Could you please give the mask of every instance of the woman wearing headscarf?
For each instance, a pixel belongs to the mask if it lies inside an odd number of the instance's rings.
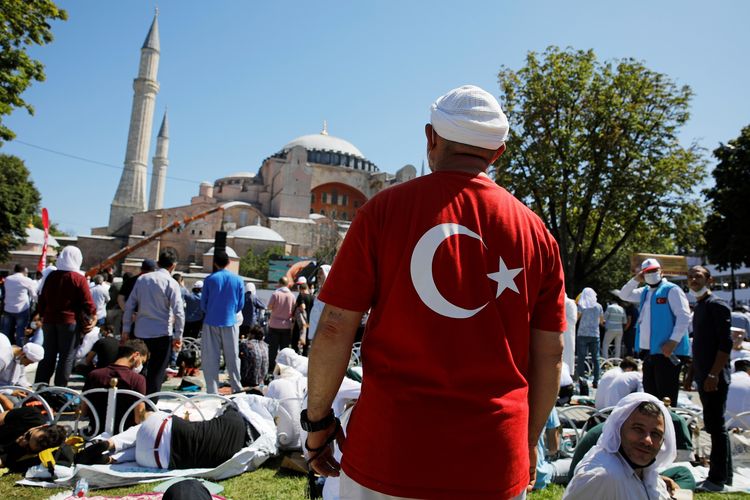
[[[607,420],[597,443],[584,457],[576,467],[573,477],[566,490],[563,499],[606,499],[610,500],[663,499],[671,498],[667,485],[658,472],[672,464],[676,456],[676,444],[674,428],[667,408],[655,397],[646,393],[631,393],[620,401]]]
[[[601,305],[597,301],[597,294],[592,288],[586,287],[583,290],[578,299],[578,326],[576,343],[577,353],[576,374],[579,378],[584,374],[585,368],[585,359],[587,354],[591,353],[591,359],[594,376],[594,387],[597,387],[600,373],[599,358],[599,342],[600,338],[599,327],[603,322],[603,310]]]
[[[313,339],[316,333],[318,323],[320,319],[325,303],[320,300],[318,296],[326,280],[332,266],[324,264],[318,268],[316,279],[316,289],[315,297],[312,308],[310,309],[309,316],[307,338],[303,351],[303,355],[307,355]]]
[[[96,322],[96,310],[87,280],[81,271],[82,257],[81,251],[77,247],[67,246],[60,253],[56,264],[57,268],[46,277],[45,284],[39,299],[38,312],[42,319],[44,335],[44,357],[39,363],[36,374],[35,382],[49,383],[51,376],[55,373],[54,385],[63,387],[67,386],[75,358],[75,351],[79,341],[79,332],[86,333],[92,329]]]

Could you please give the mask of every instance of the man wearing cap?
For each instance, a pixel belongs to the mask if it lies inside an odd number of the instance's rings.
[[[202,329],[204,314],[200,304],[201,303],[202,291],[204,283],[201,279],[194,283],[191,291],[189,291],[183,286],[181,290],[183,301],[185,305],[185,326],[184,337],[197,338]]]
[[[230,259],[225,251],[217,251],[214,256],[214,272],[205,279],[201,299],[201,307],[205,314],[201,342],[201,361],[206,382],[207,392],[213,394],[218,393],[218,380],[220,359],[222,351],[230,384],[233,392],[240,392],[242,388],[240,373],[239,346],[239,326],[237,320],[237,314],[242,311],[244,304],[244,288],[242,279],[236,274],[226,270]]]
[[[687,273],[689,292],[696,300],[692,322],[693,328],[693,361],[692,366],[693,380],[697,386],[703,410],[703,418],[705,429],[711,436],[710,468],[707,479],[698,487],[703,490],[719,492],[724,490],[725,485],[731,485],[733,476],[731,454],[724,416],[726,408],[730,376],[729,360],[733,342],[730,331],[731,327],[731,309],[725,301],[712,293],[709,287],[713,281],[709,271],[704,266],[693,266]]]
[[[619,293],[620,299],[639,304],[639,314],[636,332],[635,349],[643,360],[643,384],[644,390],[660,399],[670,397],[672,407],[677,405],[681,364],[678,356],[690,356],[690,349],[687,333],[691,318],[688,301],[680,287],[663,278],[660,264],[654,257],[643,260],[640,271],[622,287]],[[638,287],[645,281],[646,286]]]
[[[176,257],[171,251],[167,250],[160,253],[158,261],[159,268],[155,271],[143,273],[138,277],[127,301],[124,309],[122,339],[127,341],[134,324],[136,337],[144,341],[151,356],[145,365],[146,394],[159,392],[164,381],[172,350],[179,350],[182,343],[185,315],[179,284],[170,276],[176,265]],[[137,314],[133,323],[134,314],[137,309]]]
[[[425,126],[430,174],[384,190],[361,207],[351,226],[320,296],[326,305],[319,322],[309,363],[308,406],[300,421],[308,435],[305,446],[312,467],[323,476],[340,476],[342,498],[399,497],[422,498],[520,498],[534,481],[537,441],[557,397],[565,325],[564,281],[557,243],[535,214],[486,175],[487,168],[504,152],[509,123],[495,97],[476,86],[465,86],[452,90],[432,104],[431,123]],[[348,365],[354,335],[364,312],[371,309],[361,352],[366,372],[362,392],[348,422],[345,441],[331,406]],[[338,435],[343,453],[341,467],[332,454],[332,441]]]
[[[266,304],[262,300],[258,298],[256,290],[255,284],[250,282],[245,284],[245,292],[244,305],[242,312],[243,321],[241,326],[240,333],[248,336],[251,328],[260,322],[266,308]]]
[[[6,336],[0,335],[0,387],[13,385],[28,388],[32,387],[25,375],[25,367],[33,363],[39,362],[44,356],[44,349],[41,345],[29,342],[22,347],[11,345]]]

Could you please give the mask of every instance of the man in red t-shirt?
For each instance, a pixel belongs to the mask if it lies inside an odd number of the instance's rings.
[[[382,191],[360,209],[349,230],[320,297],[326,303],[310,357],[307,407],[301,422],[309,432],[306,447],[313,469],[325,476],[339,476],[339,466],[332,454],[333,435],[339,435],[342,452],[341,497],[362,498],[375,492],[390,496],[420,498],[513,498],[523,494],[535,474],[536,444],[557,395],[565,324],[563,273],[557,244],[538,216],[488,177],[484,171],[504,152],[509,123],[494,97],[480,88],[465,85],[439,98],[432,106],[431,123],[425,126],[430,167],[433,173]],[[371,309],[361,352],[364,374],[361,396],[350,417],[345,440],[332,416],[331,405],[347,367],[354,336],[363,312]]]

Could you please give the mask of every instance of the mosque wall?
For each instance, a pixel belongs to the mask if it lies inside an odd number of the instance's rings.
[[[286,220],[282,218],[269,218],[269,227],[276,231],[284,237],[288,243],[299,245],[297,251],[300,256],[312,256],[317,249],[337,244],[340,238],[336,224],[329,219],[320,219],[316,221],[309,220],[309,222]]]

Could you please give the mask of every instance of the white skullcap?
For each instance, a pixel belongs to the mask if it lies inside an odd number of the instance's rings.
[[[307,281],[306,277],[302,276],[297,279],[296,284],[306,284],[307,282]]]
[[[246,292],[256,293],[256,287],[254,283],[252,283],[248,282],[247,284],[246,282],[245,288]]]
[[[202,289],[204,284],[205,283],[201,280],[199,280],[194,283],[193,288]]]
[[[466,85],[455,89],[438,98],[431,106],[431,124],[438,135],[447,140],[491,150],[497,150],[506,140],[509,129],[508,121],[498,101],[490,94],[481,88],[471,85]]]
[[[33,363],[38,362],[42,360],[44,356],[44,349],[41,345],[34,343],[30,342],[23,345],[22,351],[26,358]]]

